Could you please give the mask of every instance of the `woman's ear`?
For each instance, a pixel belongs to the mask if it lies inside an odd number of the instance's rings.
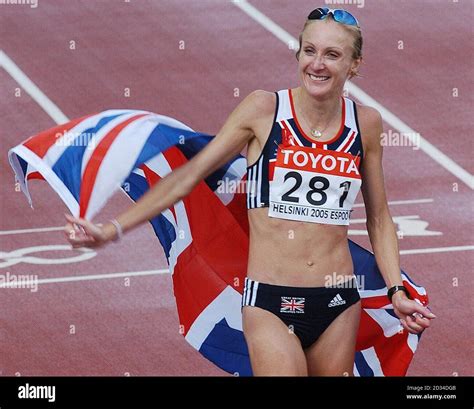
[[[351,79],[354,77],[359,76],[359,70],[362,63],[362,57],[360,57],[358,58],[353,60],[349,73],[349,79]]]

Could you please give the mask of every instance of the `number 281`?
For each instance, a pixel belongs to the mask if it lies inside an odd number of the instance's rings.
[[[329,188],[330,184],[329,180],[327,178],[320,176],[315,176],[309,180],[309,186],[310,190],[306,193],[306,198],[309,203],[316,206],[323,205],[327,200],[327,195],[325,191]],[[284,182],[291,178],[295,180],[296,183],[287,192],[282,195],[282,200],[295,203],[299,203],[299,197],[290,195],[297,190],[302,184],[303,180],[302,175],[297,172],[291,171],[286,173],[284,178]],[[344,181],[338,186],[344,189],[339,199],[339,207],[343,208],[343,204],[347,196],[351,185],[351,181]],[[316,201],[313,197],[314,194],[320,194],[320,199]],[[321,183],[322,186],[316,188],[316,183]]]

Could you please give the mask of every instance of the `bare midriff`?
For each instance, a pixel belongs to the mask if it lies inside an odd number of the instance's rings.
[[[248,210],[250,229],[249,258],[247,275],[251,279],[270,284],[288,286],[311,287],[320,287],[347,281],[353,275],[353,265],[347,238],[348,226],[339,226],[274,218],[268,216],[268,207]]]

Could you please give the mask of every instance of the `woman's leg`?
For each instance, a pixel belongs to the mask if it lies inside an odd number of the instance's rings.
[[[353,369],[355,353],[355,348],[360,319],[361,307],[361,302],[359,301],[351,306],[337,317],[323,333],[315,343],[305,350],[305,353],[308,365],[308,372],[310,376],[353,376]]]
[[[243,329],[245,338],[248,346],[253,373],[254,375],[259,376],[277,375],[280,376],[307,376],[307,367],[305,355],[298,339],[286,325],[276,316],[272,313],[261,308],[250,306],[244,306],[242,311],[243,317]]]

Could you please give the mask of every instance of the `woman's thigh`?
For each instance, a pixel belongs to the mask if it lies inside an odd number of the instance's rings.
[[[300,341],[284,323],[277,316],[270,312],[258,307],[248,306],[244,306],[242,311],[243,317],[243,326],[244,334],[249,350],[253,374],[257,376],[273,375],[284,376],[304,376],[308,374],[306,360]]]
[[[315,343],[305,350],[308,367],[309,376],[353,376],[353,367],[354,363],[356,342],[360,319],[361,309],[361,302],[359,301],[353,305],[339,315],[322,334]]]

